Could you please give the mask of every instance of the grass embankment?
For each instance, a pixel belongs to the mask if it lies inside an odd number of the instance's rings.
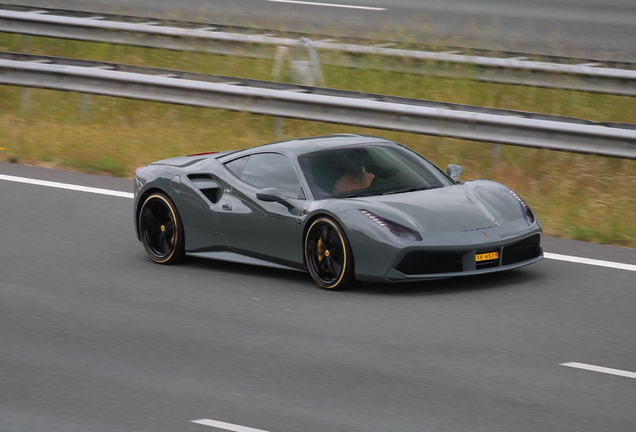
[[[273,118],[239,113],[51,91],[0,86],[0,149],[0,160],[125,177],[130,177],[136,167],[158,159],[202,151],[236,149],[276,140]],[[379,135],[408,145],[442,167],[449,163],[458,163],[466,167],[462,179],[487,178],[502,182],[516,190],[528,201],[539,216],[548,235],[632,247],[636,247],[636,161],[503,146],[497,160],[492,159],[491,144],[285,119],[284,138],[346,132]],[[636,99],[579,92],[477,83],[469,80],[451,79],[378,71],[323,67],[327,87],[583,118],[588,120],[636,123]],[[273,61],[238,58],[36,38],[27,39],[18,35],[0,35],[0,50],[107,61],[268,80],[271,76]]]

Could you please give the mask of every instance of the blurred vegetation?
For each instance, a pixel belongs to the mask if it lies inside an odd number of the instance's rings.
[[[273,117],[45,90],[0,86],[0,149],[0,160],[130,178],[136,167],[163,158],[204,151],[237,149],[276,140]],[[465,167],[462,179],[489,178],[510,186],[528,201],[540,218],[548,235],[636,248],[636,161],[499,145],[496,153],[491,144],[305,121],[284,120],[284,138],[346,132],[379,135],[408,145],[441,167],[457,162]],[[342,89],[583,118],[588,120],[636,123],[636,98],[529,87],[479,83],[468,80],[372,70],[323,67],[327,87]],[[157,50],[1,34],[0,50],[124,63],[266,80],[271,80],[272,60],[238,58],[198,53]]]

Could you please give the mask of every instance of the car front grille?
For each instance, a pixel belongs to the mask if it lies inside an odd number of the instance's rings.
[[[514,264],[533,259],[540,256],[541,252],[540,241],[540,233],[512,244],[505,246],[499,250],[501,258],[490,261],[478,262],[473,265],[467,260],[467,268],[464,268],[464,254],[460,253],[449,253],[427,252],[417,251],[408,253],[400,262],[396,269],[402,273],[408,275],[420,275],[454,273],[465,271],[472,271]],[[471,253],[469,250],[465,253]],[[492,250],[482,251],[489,252]]]

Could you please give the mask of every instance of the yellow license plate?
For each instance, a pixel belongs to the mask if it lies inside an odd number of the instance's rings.
[[[483,261],[494,260],[499,258],[499,253],[497,252],[488,252],[490,253],[486,253],[478,254],[476,256],[476,261],[478,262]]]

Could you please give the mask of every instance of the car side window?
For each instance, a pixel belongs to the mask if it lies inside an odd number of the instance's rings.
[[[240,178],[242,174],[246,164],[250,156],[246,156],[238,159],[236,159],[225,164],[226,167],[235,175]]]
[[[302,189],[300,181],[292,163],[286,156],[275,153],[259,153],[241,159],[248,159],[243,167],[239,176],[241,180],[258,188],[267,188],[272,187],[277,189],[285,196],[298,199],[305,199],[305,195]],[[234,172],[233,168],[228,166],[229,169]]]

